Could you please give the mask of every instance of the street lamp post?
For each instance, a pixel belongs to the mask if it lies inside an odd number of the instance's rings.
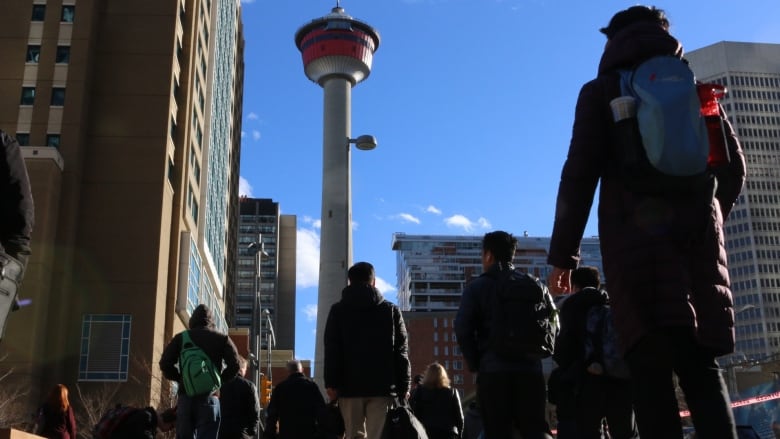
[[[269,381],[273,384],[272,377],[272,350],[275,345],[275,336],[272,323],[270,316],[270,312],[267,308],[262,311],[266,318],[267,329],[266,336],[268,358],[267,373]]]
[[[253,242],[248,245],[248,249],[254,252],[256,257],[255,263],[256,267],[256,271],[254,281],[254,293],[252,309],[251,336],[251,344],[253,352],[249,353],[252,360],[252,373],[253,381],[256,386],[260,387],[260,350],[261,330],[262,328],[260,315],[261,311],[260,293],[261,283],[261,264],[262,258],[270,256],[265,252],[262,240],[262,235],[258,234],[257,241]]]

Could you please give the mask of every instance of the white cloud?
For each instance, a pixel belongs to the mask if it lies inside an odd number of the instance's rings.
[[[255,113],[254,112],[250,112],[247,117],[248,120],[258,120],[259,118],[259,116]],[[245,0],[244,0],[245,2],[247,1]]]
[[[308,304],[304,306],[303,311],[307,321],[311,322],[316,321],[317,315],[317,304]]]
[[[397,289],[395,287],[383,279],[379,277],[376,277],[376,283],[375,285],[378,290],[384,295],[385,295],[389,292],[394,291]]]
[[[395,216],[400,219],[403,222],[408,222],[412,223],[419,224],[421,223],[419,219],[408,213],[401,213]]]
[[[253,197],[253,189],[250,183],[243,177],[239,177],[239,195],[242,196]]]
[[[426,209],[425,211],[436,215],[441,215],[442,213],[442,211],[436,207],[432,205],[429,205]]]
[[[471,221],[470,219],[463,215],[459,214],[456,214],[452,216],[444,219],[446,225],[451,228],[460,228],[467,232],[471,232],[478,227],[483,229],[487,229],[491,227],[491,225],[488,220],[481,216],[476,222]]]
[[[309,216],[305,216],[301,219],[304,223],[309,224],[314,228],[316,229],[320,229],[321,227],[321,220],[313,218]]]
[[[257,130],[253,130],[252,133],[252,137],[254,141],[256,141],[260,140],[261,136],[261,133]]]
[[[319,255],[320,237],[316,230],[310,229],[297,229],[296,268],[296,283],[298,288],[314,287],[318,285],[319,273]]]

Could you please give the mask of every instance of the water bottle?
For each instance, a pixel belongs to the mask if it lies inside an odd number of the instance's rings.
[[[707,167],[711,169],[726,165],[730,162],[730,158],[726,138],[726,132],[720,112],[719,99],[725,95],[726,91],[726,87],[719,84],[711,83],[700,83],[696,85],[701,107],[701,114],[705,120],[710,148],[708,158]]]

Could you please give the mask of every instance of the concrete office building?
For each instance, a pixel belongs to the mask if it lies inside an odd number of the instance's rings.
[[[780,241],[780,123],[780,44],[720,42],[691,52],[686,55],[698,79],[707,82],[716,82],[726,86],[729,90],[722,102],[737,133],[746,156],[748,174],[744,189],[725,224],[725,235],[732,289],[735,298],[737,353],[751,359],[761,359],[780,352]]]
[[[404,233],[393,233],[392,248],[396,253],[398,303],[403,311],[454,311],[458,309],[461,293],[467,282],[482,273],[481,252],[483,236],[408,235]],[[545,281],[551,269],[546,263],[550,237],[532,237],[525,235],[518,237],[518,246],[514,261],[516,267]],[[583,238],[581,247],[582,265],[593,265],[603,272],[598,238]]]
[[[267,309],[276,342],[272,349],[295,351],[296,242],[297,217],[293,215],[281,215],[279,204],[270,199],[242,198],[240,200],[240,212],[238,238],[238,280],[233,301],[229,307],[232,320],[231,327],[244,328],[253,328],[259,325],[260,349],[267,349],[268,321],[262,314]],[[258,259],[258,252],[248,247],[261,238],[263,252]],[[252,349],[253,354],[257,355],[257,351]]]
[[[5,0],[0,18],[0,125],[22,143],[32,183],[36,212],[32,256],[20,295],[32,303],[11,316],[5,339],[0,344],[1,369],[14,371],[2,386],[24,385],[32,409],[55,382],[67,384],[75,401],[77,384],[83,393],[117,391],[114,401],[156,404],[173,390],[157,366],[161,352],[172,336],[185,328],[193,307],[202,302],[213,308],[220,330],[227,332],[224,301],[234,284],[238,215],[238,179],[243,83],[243,37],[239,0],[140,0],[129,2],[86,0]]]

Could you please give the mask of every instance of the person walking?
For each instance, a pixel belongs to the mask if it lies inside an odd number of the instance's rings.
[[[267,410],[267,424],[264,438],[275,439],[315,438],[319,433],[319,421],[325,410],[325,401],[318,385],[312,380],[303,374],[303,366],[299,360],[289,360],[287,364],[288,377],[277,385],[273,391]]]
[[[552,372],[547,387],[566,394],[559,396],[556,406],[556,412],[559,422],[558,439],[602,439],[604,432],[602,421],[606,418],[611,439],[635,439],[639,437],[635,421],[632,402],[630,380],[604,375],[602,366],[602,373],[597,375],[586,355],[586,346],[588,342],[587,323],[589,311],[593,307],[609,304],[609,298],[606,291],[600,289],[600,275],[597,267],[579,267],[572,272],[571,283],[574,291],[560,306],[560,319],[561,329],[556,341],[555,351],[553,357],[559,370]],[[570,427],[564,424],[571,422]]]
[[[337,400],[345,422],[346,438],[380,438],[384,427],[386,415],[395,397],[402,401],[408,400],[411,377],[406,327],[400,309],[394,304],[384,299],[375,285],[375,268],[368,262],[358,262],[348,269],[349,284],[342,292],[342,299],[330,308],[324,332],[324,378],[327,394],[331,401]]]
[[[634,6],[616,13],[601,31],[607,38],[596,78],[582,86],[577,103],[572,136],[568,154],[562,170],[548,260],[552,268],[547,282],[554,295],[571,291],[570,274],[580,260],[579,247],[597,187],[599,188],[598,226],[605,277],[609,286],[611,308],[632,378],[636,417],[641,437],[670,439],[683,437],[673,375],[678,377],[699,438],[736,438],[734,420],[727,391],[715,358],[734,350],[734,314],[723,236],[723,222],[728,216],[742,188],[746,171],[744,154],[721,107],[721,115],[730,162],[713,170],[704,187],[691,186],[666,194],[648,194],[626,187],[630,176],[622,175],[618,157],[626,146],[617,137],[609,103],[621,94],[619,70],[632,68],[644,61],[657,56],[683,58],[682,44],[669,33],[669,22],[664,11],[654,7]]]
[[[35,434],[50,439],[76,439],[76,423],[73,408],[69,401],[68,388],[62,384],[57,384],[52,388],[43,404],[39,408],[37,413]]]
[[[220,403],[218,397],[213,393],[201,395],[190,396],[185,393],[182,377],[177,366],[182,348],[182,333],[178,333],[170,342],[163,351],[159,364],[161,370],[166,379],[178,382],[178,398],[176,432],[177,438],[217,439],[221,420]],[[217,367],[224,366],[220,374],[222,383],[228,382],[236,377],[239,370],[239,355],[233,342],[229,337],[216,331],[214,319],[212,312],[206,305],[200,304],[193,311],[189,320],[189,336],[194,344],[202,349]]]
[[[517,246],[517,239],[505,231],[494,231],[484,235],[482,242],[482,275],[468,283],[463,292],[455,320],[455,329],[457,340],[470,371],[477,372],[477,396],[481,410],[485,439],[498,439],[511,438],[514,431],[519,430],[524,439],[553,438],[546,418],[546,386],[541,361],[538,357],[528,356],[517,359],[506,359],[487,346],[491,329],[491,301],[496,300],[499,278],[514,270],[512,262]]]
[[[109,434],[107,439],[155,439],[157,432],[165,433],[175,429],[176,419],[176,408],[171,408],[160,411],[156,410],[152,407],[137,408],[124,419],[117,424]]]
[[[251,439],[257,435],[260,416],[260,405],[257,386],[245,378],[247,370],[247,360],[239,355],[239,373],[235,378],[221,385],[219,392],[221,419],[219,433],[219,439]]]
[[[450,386],[450,381],[446,370],[439,362],[434,362],[427,367],[422,383],[417,388],[410,400],[412,411],[424,426],[429,439],[458,439],[462,437],[464,426],[464,417],[459,392]]]

